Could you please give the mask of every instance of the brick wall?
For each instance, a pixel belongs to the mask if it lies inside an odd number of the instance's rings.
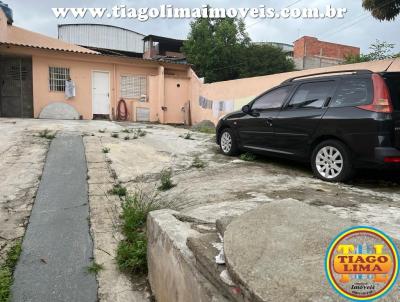
[[[304,36],[294,42],[294,58],[311,57],[322,57],[340,59],[344,59],[348,54],[359,55],[360,53],[360,48],[351,46],[321,41],[314,37]]]

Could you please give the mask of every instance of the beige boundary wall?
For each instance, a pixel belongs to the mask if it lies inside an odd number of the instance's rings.
[[[375,72],[383,71],[392,63],[388,71],[400,71],[400,57],[393,62],[393,60],[387,60],[370,62],[355,64],[343,65],[299,71],[249,78],[205,84],[201,84],[200,80],[195,76],[192,77],[191,82],[192,87],[191,96],[191,103],[192,121],[194,124],[204,120],[210,120],[217,124],[220,117],[234,110],[240,110],[242,106],[250,102],[255,97],[265,91],[281,83],[287,79],[295,76],[311,74],[320,72],[356,69],[368,69]],[[225,102],[229,110],[223,111],[215,110],[218,106],[218,102]],[[213,113],[213,108],[202,108],[199,103],[199,99],[208,101],[208,106],[215,106]]]

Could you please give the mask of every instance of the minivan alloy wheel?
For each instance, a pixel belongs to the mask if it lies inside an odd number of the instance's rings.
[[[229,132],[224,132],[221,137],[221,146],[222,150],[226,153],[229,153],[232,147],[232,138]]]
[[[319,150],[316,156],[315,160],[315,164],[318,171],[322,176],[328,179],[332,179],[338,176],[342,172],[343,168],[343,157],[340,151],[336,148],[332,146],[325,146]]]

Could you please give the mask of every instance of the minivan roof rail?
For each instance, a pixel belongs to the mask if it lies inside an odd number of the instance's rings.
[[[311,74],[303,75],[295,77],[290,78],[282,82],[282,84],[284,83],[288,83],[292,82],[297,79],[315,76],[319,75],[338,74],[345,73],[364,74],[369,74],[374,73],[370,70],[365,69],[361,69],[359,70],[345,70],[335,71],[323,72]]]

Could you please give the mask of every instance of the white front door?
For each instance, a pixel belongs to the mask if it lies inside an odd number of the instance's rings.
[[[92,102],[93,114],[99,114],[110,115],[110,107],[109,98],[110,94],[109,87],[109,72],[102,72],[94,71],[92,75]]]

